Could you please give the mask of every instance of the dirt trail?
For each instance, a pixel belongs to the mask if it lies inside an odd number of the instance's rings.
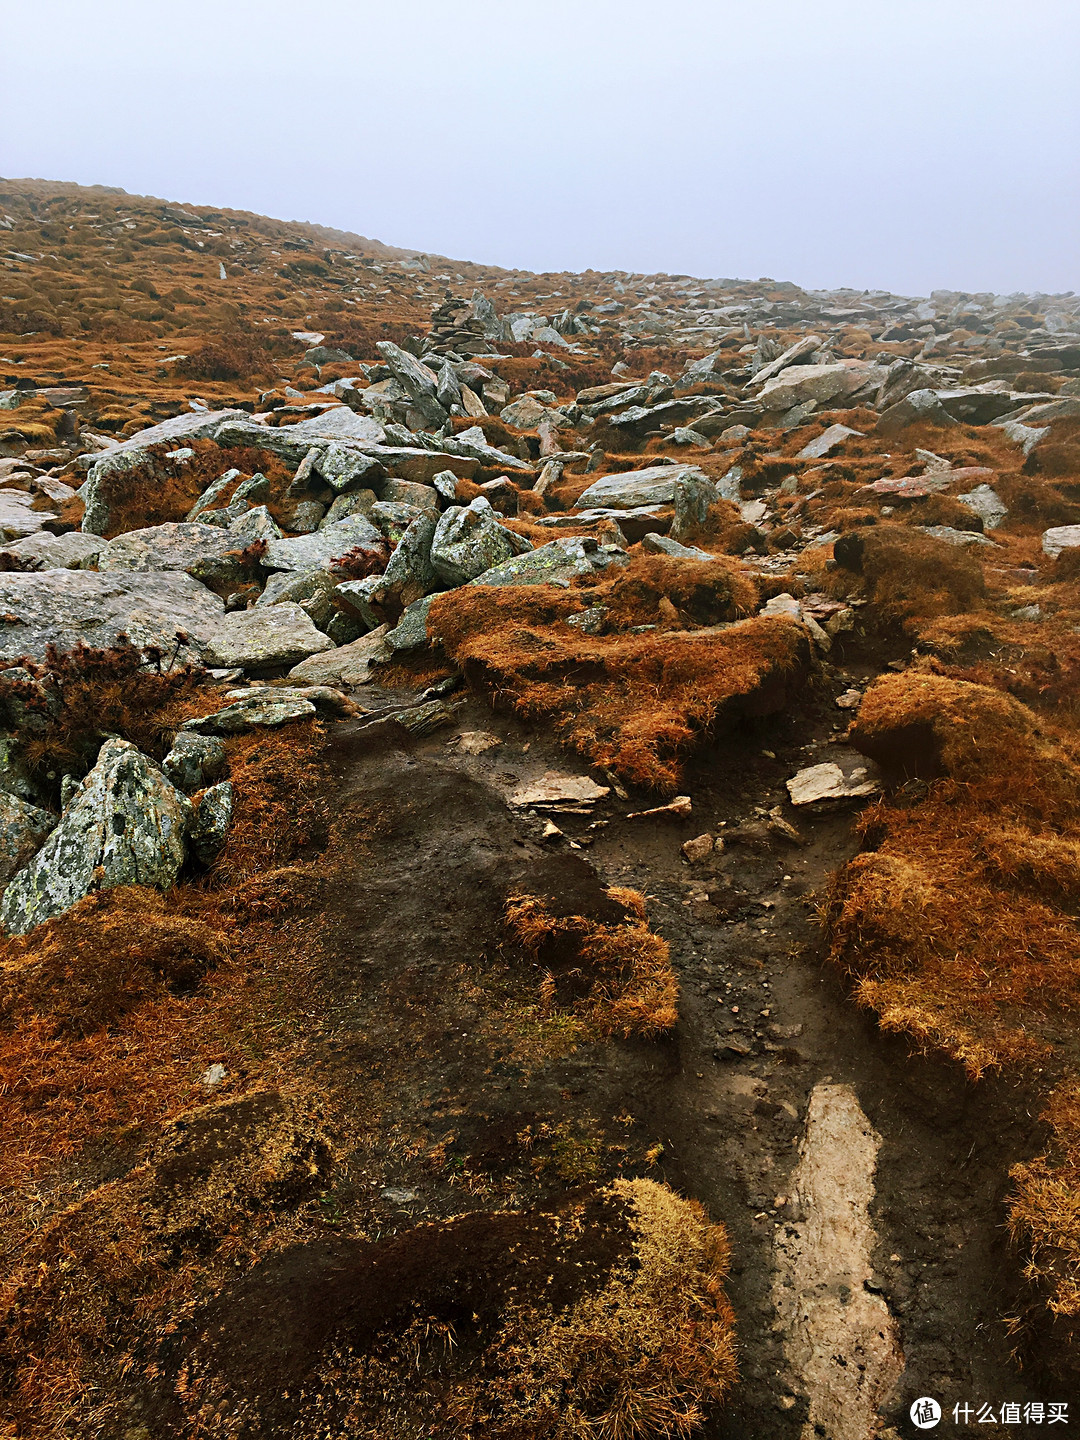
[[[1041,1398],[1037,1375],[1015,1369],[1001,1316],[1013,1308],[1020,1289],[1019,1265],[1005,1243],[1002,1206],[1009,1168],[1039,1145],[1035,1123],[1019,1127],[997,1081],[970,1085],[956,1067],[915,1053],[855,1008],[824,958],[814,899],[832,871],[854,853],[853,808],[795,818],[806,843],[729,843],[704,869],[685,864],[681,842],[699,833],[740,827],[750,841],[766,813],[786,798],[782,782],[800,766],[837,756],[838,713],[826,695],[801,712],[749,724],[699,761],[686,780],[695,807],[689,820],[624,820],[639,802],[612,802],[599,829],[586,817],[557,817],[608,883],[637,886],[649,896],[650,922],[671,944],[682,987],[678,1030],[666,1043],[609,1047],[615,1057],[581,1056],[563,1065],[564,1089],[596,1107],[618,1094],[663,1143],[662,1175],[678,1190],[702,1201],[731,1231],[735,1260],[730,1291],[738,1315],[741,1379],[731,1402],[709,1432],[713,1440],[859,1440],[877,1434],[916,1434],[907,1412],[914,1397],[933,1394],[946,1407],[963,1401]],[[418,747],[416,761],[450,762],[502,792],[549,769],[578,773],[584,769],[537,732],[471,703],[463,711],[458,730],[485,729],[504,742],[485,756],[462,757],[444,730]],[[836,677],[835,694],[859,677],[850,671]]]

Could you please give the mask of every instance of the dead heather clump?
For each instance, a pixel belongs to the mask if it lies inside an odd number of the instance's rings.
[[[834,545],[835,560],[846,571],[862,577],[870,601],[885,622],[899,623],[910,629],[919,621],[980,609],[985,602],[986,584],[979,562],[967,550],[942,542],[913,528],[896,525],[878,525],[846,531]]]
[[[379,544],[362,545],[354,547],[344,554],[331,561],[330,572],[336,583],[364,578],[384,572],[390,555],[390,550],[386,541]]]
[[[21,1263],[0,1293],[0,1391],[7,1414],[18,1419],[21,1435],[65,1434],[77,1414],[80,1434],[92,1432],[141,1371],[132,1364],[141,1349],[143,1364],[158,1335],[175,1330],[177,1318],[199,1293],[230,1279],[237,1262],[273,1230],[281,1207],[291,1208],[323,1187],[332,1168],[331,1144],[316,1105],[300,1097],[264,1090],[187,1110],[162,1128],[136,1167],[50,1218],[32,1238]]]
[[[63,655],[50,647],[44,663],[24,662],[25,676],[8,673],[0,680],[0,702],[19,731],[22,753],[33,771],[44,778],[48,772],[83,774],[92,764],[105,736],[119,735],[159,761],[165,755],[177,726],[206,705],[205,676],[189,665],[175,663],[186,638],[180,631],[172,653],[140,648],[123,639],[105,650],[81,645]]]
[[[566,893],[574,888],[573,881],[561,873],[545,882],[542,874],[534,878],[543,893],[515,892],[506,901],[507,932],[542,970],[541,1000],[545,1010],[561,1009],[582,1020],[590,1036],[653,1036],[672,1029],[677,1019],[678,983],[671,965],[668,944],[648,929],[643,896],[630,889],[610,889],[592,897],[574,896],[574,907],[587,913],[566,913]],[[550,894],[557,879],[563,903]]]
[[[242,334],[223,334],[207,340],[176,365],[175,373],[187,379],[217,381],[249,381],[255,377],[270,374],[275,364],[272,353],[254,337]]]
[[[658,631],[642,634],[587,635],[565,621],[591,606],[619,600],[619,580],[570,592],[549,585],[524,588],[474,587],[433,603],[428,627],[476,686],[525,716],[550,720],[559,739],[594,763],[611,767],[631,783],[669,793],[677,787],[686,755],[719,721],[774,712],[805,677],[811,664],[807,641],[798,627],[779,620],[755,618],[720,629]],[[663,616],[658,607],[648,617],[654,622]]]
[[[270,480],[273,509],[292,477],[280,457],[259,448],[237,447],[224,451],[211,440],[194,440],[186,447],[195,451],[195,457],[179,465],[166,458],[175,447],[167,442],[149,449],[146,465],[109,474],[101,485],[102,498],[108,506],[109,522],[105,537],[110,539],[128,531],[166,523],[183,521],[208,486],[230,468],[239,471],[233,484],[224,489],[215,504],[226,506],[235,487],[258,472]]]
[[[141,887],[121,887],[91,895],[32,935],[0,941],[0,1023],[6,1028],[40,1025],[46,1034],[84,1037],[111,1025],[146,997],[164,993],[183,994],[192,991],[206,971],[227,955],[227,933],[189,914],[169,908],[159,892]]]
[[[321,726],[306,723],[273,734],[238,736],[226,741],[235,812],[227,844],[207,875],[180,885],[166,896],[138,886],[92,894],[64,915],[0,945],[0,1120],[7,1138],[4,1161],[13,1178],[25,1178],[117,1125],[151,1123],[174,1111],[191,1084],[193,1055],[238,1056],[234,1064],[250,1063],[252,1038],[270,1028],[257,1045],[282,1041],[289,1029],[274,1030],[280,991],[302,981],[308,952],[296,953],[288,916],[308,907],[317,880],[304,860],[320,851],[328,836],[321,755],[326,742]]]

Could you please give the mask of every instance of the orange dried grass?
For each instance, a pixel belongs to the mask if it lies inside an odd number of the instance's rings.
[[[488,691],[496,703],[510,703],[523,717],[547,721],[561,742],[598,764],[610,767],[632,783],[671,794],[678,785],[685,757],[719,720],[739,714],[763,714],[779,708],[809,670],[809,650],[802,630],[782,620],[755,618],[724,628],[590,636],[561,622],[591,604],[610,604],[622,621],[640,613],[641,594],[632,595],[618,581],[569,593],[556,587],[471,587],[434,601],[428,627],[474,683]]]
[[[542,963],[546,949],[568,947],[574,956],[568,975],[587,984],[587,993],[570,1004],[570,1012],[582,1019],[595,1037],[617,1034],[651,1036],[673,1028],[677,1021],[678,982],[671,965],[668,943],[651,932],[646,921],[644,899],[635,891],[616,887],[607,893],[629,911],[624,924],[608,925],[581,916],[555,917],[538,896],[517,894],[507,900],[506,919],[509,934]],[[554,1005],[556,989],[554,977],[549,972],[541,988],[548,1009]]]

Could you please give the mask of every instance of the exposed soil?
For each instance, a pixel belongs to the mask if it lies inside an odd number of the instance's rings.
[[[459,731],[487,729],[503,743],[479,757],[460,755],[449,732],[411,744],[391,725],[340,730],[341,805],[383,816],[386,835],[323,920],[337,1037],[317,1057],[328,1084],[353,1086],[370,1100],[372,1082],[391,1087],[386,1099],[401,1117],[431,1107],[430,1141],[445,1143],[445,1116],[454,1115],[447,1153],[464,1173],[522,1196],[536,1187],[523,1173],[514,1138],[538,1118],[611,1137],[613,1116],[633,1116],[636,1158],[657,1142],[664,1148],[657,1172],[728,1225],[736,1254],[729,1288],[739,1318],[740,1382],[725,1412],[706,1433],[717,1437],[800,1436],[825,1382],[792,1366],[791,1330],[779,1317],[774,1291],[792,1282],[783,1244],[807,1218],[794,1191],[811,1096],[822,1087],[848,1087],[881,1141],[868,1196],[870,1274],[865,1285],[894,1322],[902,1372],[894,1391],[881,1396],[883,1416],[907,1434],[907,1406],[920,1393],[950,1400],[1038,1397],[1039,1375],[1016,1368],[1001,1316],[1019,1305],[1020,1268],[1002,1233],[1003,1198],[1009,1167],[1038,1150],[1038,1127],[1018,1124],[1016,1100],[991,1079],[974,1088],[958,1069],[879,1032],[871,1017],[855,1009],[823,959],[813,895],[854,849],[851,809],[795,820],[807,842],[730,843],[703,876],[681,859],[679,845],[701,829],[743,826],[783,800],[783,777],[797,764],[838,750],[828,694],[803,713],[743,724],[697,763],[687,785],[695,806],[692,819],[623,821],[638,802],[610,799],[596,815],[612,822],[597,832],[591,819],[560,816],[560,828],[592,845],[587,856],[605,882],[645,890],[652,925],[670,941],[682,988],[679,1026],[669,1040],[582,1047],[538,1073],[494,1061],[489,1033],[445,983],[454,963],[498,946],[496,918],[509,883],[525,873],[560,876],[565,913],[582,914],[598,903],[573,863],[552,872],[534,822],[515,818],[500,798],[517,784],[549,769],[575,768],[537,732],[470,702],[459,718]],[[383,1206],[412,1222],[454,1213],[469,1201],[461,1189],[401,1158],[383,1156]],[[408,1056],[408,1031],[425,1039],[423,1064]]]

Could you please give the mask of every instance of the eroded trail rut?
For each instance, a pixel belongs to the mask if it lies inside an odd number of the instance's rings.
[[[678,1031],[663,1043],[606,1046],[607,1056],[571,1057],[560,1067],[564,1095],[594,1112],[618,1093],[664,1147],[658,1169],[675,1189],[700,1201],[732,1234],[734,1260],[729,1290],[739,1323],[740,1383],[708,1433],[716,1440],[860,1440],[878,1434],[914,1434],[907,1411],[915,1396],[933,1395],[949,1405],[967,1400],[1038,1398],[1038,1376],[1016,1369],[1001,1316],[1019,1303],[1019,1265],[1004,1236],[1003,1202],[1010,1165],[1032,1153],[1038,1138],[1033,1120],[1021,1128],[997,1081],[972,1086],[955,1066],[915,1053],[907,1041],[883,1035],[872,1018],[857,1009],[825,958],[815,906],[831,872],[855,852],[854,807],[797,818],[805,842],[800,847],[769,836],[764,819],[785,797],[783,779],[800,766],[837,756],[835,711],[824,701],[816,709],[746,726],[697,763],[684,786],[694,799],[692,818],[624,820],[635,804],[622,802],[599,829],[589,819],[558,817],[565,847],[575,836],[606,884],[633,885],[648,895],[650,924],[670,942],[682,989]],[[414,749],[418,785],[426,764],[452,764],[502,792],[549,769],[575,770],[541,735],[470,702],[457,727],[497,734],[502,745],[483,756],[466,757],[444,731]],[[706,830],[740,834],[703,867],[688,867],[679,852],[682,841]]]

